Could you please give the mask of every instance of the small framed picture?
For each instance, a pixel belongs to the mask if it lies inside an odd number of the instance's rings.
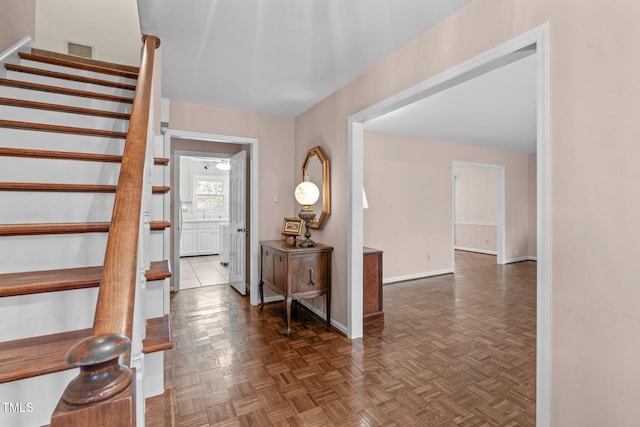
[[[303,228],[303,223],[302,219],[296,218],[284,218],[281,233],[292,236],[301,236]]]

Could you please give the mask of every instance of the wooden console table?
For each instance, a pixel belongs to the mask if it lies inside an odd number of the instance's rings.
[[[365,323],[384,316],[383,309],[382,271],[382,250],[364,247],[363,252],[363,318]]]
[[[327,329],[330,330],[331,276],[331,261],[332,247],[320,244],[315,247],[303,248],[288,243],[282,240],[261,241],[261,278],[259,289],[261,302],[260,309],[264,307],[264,284],[273,291],[284,296],[286,313],[286,335],[290,335],[291,307],[292,301],[324,295],[325,299]]]

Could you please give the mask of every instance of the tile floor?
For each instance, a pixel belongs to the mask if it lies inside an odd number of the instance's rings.
[[[229,271],[228,266],[224,266],[220,263],[218,254],[209,256],[180,257],[180,290],[216,285],[229,284]]]

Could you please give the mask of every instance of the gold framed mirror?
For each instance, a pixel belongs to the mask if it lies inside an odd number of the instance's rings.
[[[312,183],[317,185],[320,191],[320,196],[313,208],[317,214],[315,219],[310,223],[310,227],[316,229],[322,229],[331,211],[330,202],[330,174],[329,161],[320,147],[316,146],[308,150],[308,151],[301,169],[303,182],[306,175]]]

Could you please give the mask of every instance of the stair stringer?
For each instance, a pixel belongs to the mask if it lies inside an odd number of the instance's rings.
[[[3,65],[0,68],[0,78],[6,78],[7,74],[7,70],[3,67],[5,63],[16,64],[20,61],[19,52],[29,52],[33,46],[34,43],[30,36],[26,36],[21,40],[1,53],[0,54],[0,65]]]

